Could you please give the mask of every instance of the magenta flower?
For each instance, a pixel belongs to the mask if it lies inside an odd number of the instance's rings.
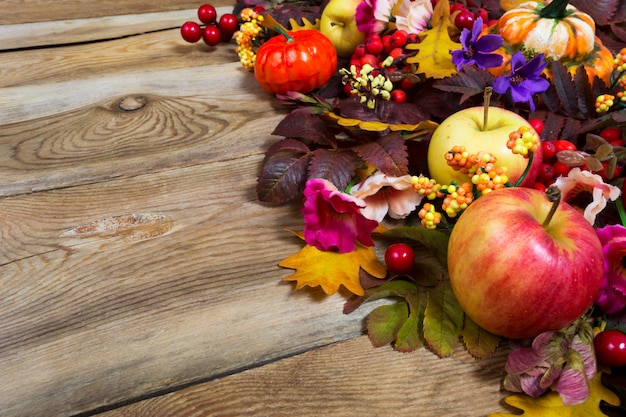
[[[363,200],[341,192],[329,181],[319,178],[307,180],[304,192],[302,211],[304,218],[304,236],[306,243],[324,251],[336,251],[343,253],[354,251],[357,241],[366,246],[374,246],[371,234],[379,222],[365,218],[361,211],[366,205]]]
[[[358,30],[366,34],[375,33],[379,33],[385,29],[392,17],[391,13],[393,8],[397,2],[397,0],[363,0],[357,7],[355,15]]]
[[[604,274],[601,288],[595,302],[602,310],[606,314],[614,314],[623,310],[626,306],[626,268],[623,261],[626,256],[626,228],[621,225],[611,225],[601,228],[595,229],[603,247],[604,259]]]

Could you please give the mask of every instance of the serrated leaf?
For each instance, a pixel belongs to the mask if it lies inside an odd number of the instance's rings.
[[[397,177],[408,174],[408,154],[405,142],[400,132],[395,132],[384,136],[376,141],[357,146],[353,148],[362,159],[376,167],[385,174],[389,176]]]
[[[352,178],[357,168],[362,165],[362,162],[352,151],[338,150],[318,149],[312,152],[308,173],[308,178],[324,178],[331,182],[339,189],[345,189]]]
[[[256,189],[258,198],[262,202],[272,204],[283,204],[302,194],[307,177],[307,169],[309,164],[310,154],[306,154],[299,157],[286,156],[270,158],[261,168],[257,181],[257,185]]]
[[[456,67],[451,60],[451,55],[450,51],[460,49],[462,44],[452,41],[449,35],[448,28],[451,25],[450,20],[449,0],[439,0],[435,6],[430,21],[431,29],[421,32],[422,41],[418,43],[409,44],[405,47],[410,50],[418,50],[418,53],[412,57],[407,58],[406,62],[410,64],[418,64],[418,73],[422,73],[428,78],[440,79],[451,75],[457,72]]]
[[[444,91],[462,94],[458,104],[461,104],[471,97],[484,93],[485,87],[492,85],[494,78],[492,74],[486,71],[473,67],[465,67],[463,71],[445,79],[436,81],[433,85],[434,88]]]
[[[462,332],[461,332],[465,346],[469,353],[475,358],[480,359],[489,357],[495,352],[501,342],[501,338],[491,333],[477,325],[472,319],[467,316],[465,316]]]
[[[267,163],[271,158],[281,156],[281,157],[288,156],[295,157],[299,157],[311,151],[310,150],[309,147],[302,142],[298,140],[294,139],[283,139],[271,145],[266,152],[264,160],[264,163]]]
[[[583,116],[578,108],[578,99],[576,87],[572,79],[572,77],[565,66],[559,61],[553,61],[551,65],[552,83],[555,88],[562,106],[565,111],[572,117],[582,118]]]
[[[595,111],[595,98],[593,95],[585,67],[581,65],[577,69],[574,75],[574,81],[578,103],[578,107],[583,115],[587,118],[594,118],[597,114]]]
[[[401,352],[411,352],[423,346],[423,341],[421,333],[424,314],[426,306],[426,297],[424,293],[416,292],[407,296],[406,299],[409,309],[409,316],[397,332],[394,348]]]
[[[626,7],[626,3],[622,0],[576,0],[575,5],[578,9],[590,15],[597,25],[606,25],[612,22],[613,17],[618,10],[620,10],[620,4],[622,12]]]
[[[336,142],[334,135],[328,131],[326,124],[321,118],[316,115],[299,112],[291,112],[281,120],[272,133],[274,135],[292,138],[298,138],[305,139],[318,144],[334,146]]]
[[[450,236],[434,229],[429,229],[419,226],[398,226],[384,233],[385,237],[406,238],[417,241],[427,247],[442,265],[447,265],[447,252],[449,237]]]
[[[440,357],[445,357],[453,354],[455,346],[459,343],[459,339],[464,321],[464,312],[458,302],[453,292],[449,281],[443,281],[436,287],[428,291],[428,299],[424,317],[424,339],[432,351]]]
[[[408,302],[402,301],[392,304],[380,306],[375,309],[367,316],[366,325],[368,336],[373,346],[378,347],[390,344],[394,341],[399,330],[407,320],[409,313]]]

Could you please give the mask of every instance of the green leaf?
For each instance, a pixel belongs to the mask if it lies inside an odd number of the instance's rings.
[[[491,333],[477,325],[472,319],[467,316],[465,318],[462,333],[463,340],[468,351],[472,356],[478,359],[486,358],[492,355],[496,350],[500,344],[501,338]]]
[[[366,325],[369,338],[373,346],[378,347],[393,343],[399,330],[407,320],[409,313],[408,303],[404,302],[397,303],[380,306],[373,310],[368,316]]]
[[[384,233],[384,236],[391,237],[412,239],[419,242],[428,248],[442,265],[447,266],[447,252],[449,237],[449,235],[435,229],[429,229],[419,226],[399,226],[401,227],[396,227]]]
[[[396,350],[403,352],[411,352],[423,346],[422,334],[422,323],[426,306],[426,298],[425,293],[420,293],[408,294],[406,298],[408,304],[410,313],[408,318],[404,323],[397,333],[395,344],[394,346]]]
[[[434,353],[441,357],[450,356],[454,351],[454,347],[458,344],[464,319],[464,313],[453,293],[451,286],[449,281],[443,281],[435,288],[428,290],[428,300],[425,312],[424,325],[424,337],[427,343]]]

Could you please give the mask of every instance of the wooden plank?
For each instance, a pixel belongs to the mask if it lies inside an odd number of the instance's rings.
[[[290,272],[278,269],[276,262],[298,250],[302,243],[281,228],[297,228],[301,222],[297,207],[269,208],[257,203],[254,194],[255,175],[262,155],[246,157],[143,176],[1,199],[0,204],[0,231],[3,237],[3,251],[21,259],[7,262],[0,267],[0,406],[3,416],[61,416],[88,411],[236,371],[360,334],[364,310],[347,316],[341,313],[343,297],[313,297],[307,292],[292,293],[292,285],[280,280]],[[31,235],[33,241],[22,246],[22,237]],[[41,254],[23,257],[29,252]]]
[[[200,384],[158,397],[142,401],[100,414],[97,417],[137,417],[248,416],[257,415],[313,417],[322,416],[345,417],[361,416],[428,417],[461,417],[485,415],[493,412],[512,411],[501,403],[504,393],[499,390],[507,349],[500,349],[492,358],[475,360],[459,348],[451,358],[438,359],[424,348],[409,354],[396,353],[389,348],[372,348],[366,336],[356,338],[328,346],[287,359],[213,381]]]

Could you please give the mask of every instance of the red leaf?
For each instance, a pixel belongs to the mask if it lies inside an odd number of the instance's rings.
[[[351,180],[356,170],[361,164],[362,161],[351,151],[343,151],[323,149],[318,149],[313,152],[308,172],[309,178],[324,178],[331,182],[340,190],[345,189]]]
[[[308,113],[300,112],[292,112],[282,119],[272,133],[274,135],[292,138],[299,138],[309,140],[318,144],[335,146],[335,136],[328,129],[324,121],[319,116]]]
[[[257,193],[259,200],[265,203],[276,204],[282,204],[290,201],[302,193],[306,179],[306,174],[308,165],[310,158],[310,154],[305,154],[298,157],[294,156],[281,156],[270,158],[262,167],[257,180]]]
[[[355,147],[355,151],[367,162],[378,168],[385,174],[389,176],[399,177],[408,173],[408,154],[405,142],[400,133],[392,133],[381,138],[377,141]]]

